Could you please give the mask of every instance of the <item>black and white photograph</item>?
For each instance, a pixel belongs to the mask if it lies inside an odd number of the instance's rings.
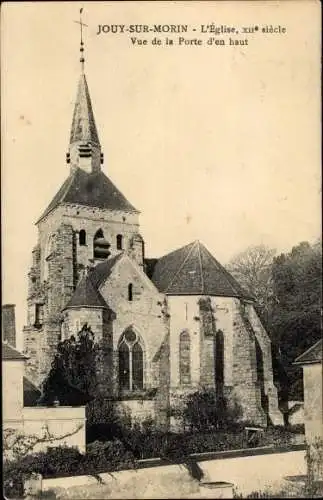
[[[322,498],[323,490],[321,144],[321,9],[319,0],[262,1],[158,1],[3,2],[1,13],[2,380],[3,496],[8,499],[43,499]]]

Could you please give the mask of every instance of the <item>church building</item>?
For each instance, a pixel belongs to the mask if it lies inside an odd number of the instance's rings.
[[[253,300],[199,240],[195,241],[158,259],[145,259],[145,243],[140,231],[139,212],[116,187],[103,171],[104,159],[85,74],[83,55],[66,161],[67,177],[37,222],[38,241],[32,252],[32,265],[28,275],[27,324],[24,328],[24,353],[28,356],[27,377],[40,388],[48,372],[58,343],[78,333],[84,325],[90,326],[102,348],[98,371],[100,393],[128,406],[134,414],[151,415],[160,426],[169,426],[170,410],[182,396],[203,387],[214,388],[218,395],[224,395],[240,404],[244,419],[262,425],[283,423],[278,406],[277,390],[274,384],[270,339],[256,312]]]

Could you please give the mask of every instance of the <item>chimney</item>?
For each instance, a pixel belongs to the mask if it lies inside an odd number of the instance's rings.
[[[7,304],[2,306],[2,341],[8,342],[11,346],[16,347],[16,334],[15,311],[15,304]]]

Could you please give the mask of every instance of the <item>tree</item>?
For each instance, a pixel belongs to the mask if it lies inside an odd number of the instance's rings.
[[[54,357],[50,371],[43,384],[43,393],[39,403],[49,405],[54,404],[57,399],[60,404],[69,405],[78,405],[85,404],[93,398],[95,394],[98,382],[96,369],[97,359],[100,349],[99,345],[94,341],[94,334],[86,322],[76,337],[72,336],[68,339],[58,344],[56,353]]]
[[[273,296],[272,283],[272,265],[276,250],[270,248],[264,245],[258,245],[249,247],[232,258],[227,267],[229,271],[246,290],[255,298],[261,309],[263,314],[267,317],[269,313],[270,305]]]
[[[311,245],[307,242],[303,242],[292,248],[291,252],[277,256],[274,260],[272,268],[273,292],[275,298],[270,313],[270,328],[274,337],[280,348],[283,362],[289,378],[290,391],[290,397],[297,398],[302,397],[302,374],[301,369],[292,365],[294,359],[321,338],[321,292],[322,270],[322,252],[321,247],[318,243]]]

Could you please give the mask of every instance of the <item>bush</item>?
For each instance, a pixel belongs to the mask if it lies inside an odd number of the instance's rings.
[[[173,410],[173,416],[182,420],[183,428],[192,431],[206,431],[214,429],[229,429],[237,425],[242,416],[242,412],[240,407],[234,399],[229,399],[223,396],[219,397],[214,389],[203,388],[193,393],[187,395],[179,406]]]
[[[87,452],[84,456],[75,448],[63,447],[49,448],[47,452],[41,452],[26,456],[19,460],[10,462],[4,461],[4,488],[5,496],[9,498],[21,498],[23,495],[23,487],[24,479],[32,472],[39,473],[45,478],[70,476],[73,475],[86,475],[91,474],[96,475],[102,472],[106,472],[123,469],[127,469],[135,467],[135,459],[131,451],[125,449],[122,442],[115,440],[104,443],[100,442],[95,442],[88,446]]]

